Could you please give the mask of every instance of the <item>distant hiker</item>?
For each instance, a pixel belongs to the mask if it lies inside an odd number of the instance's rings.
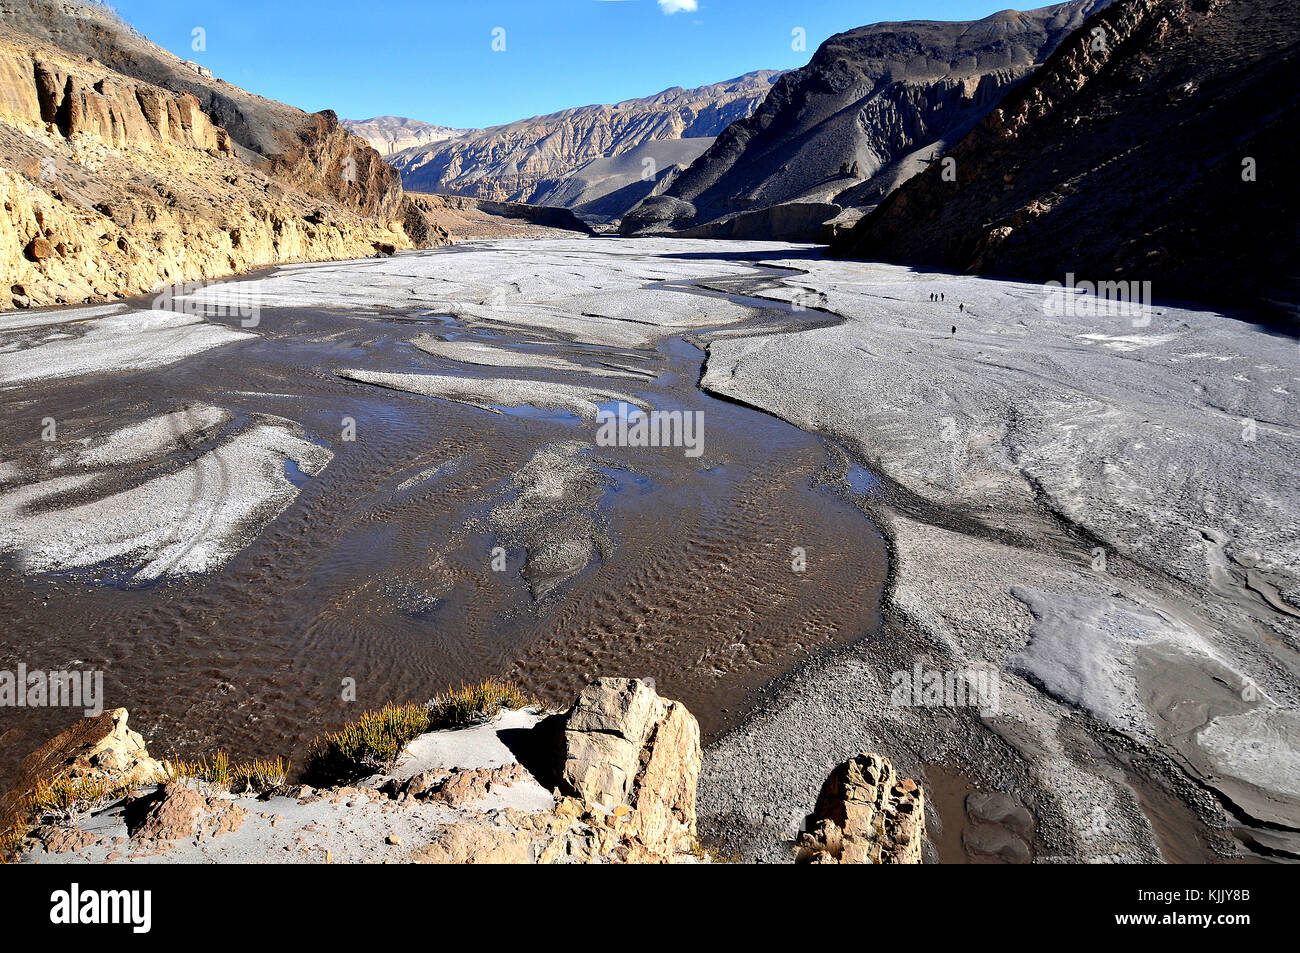
[[[959,312],[964,312],[964,303],[960,303],[959,306]]]
[[[940,293],[939,297],[941,302],[942,302],[944,295],[943,297],[943,293]]]
[[[957,331],[957,326],[953,325],[951,329],[951,336],[954,337]]]

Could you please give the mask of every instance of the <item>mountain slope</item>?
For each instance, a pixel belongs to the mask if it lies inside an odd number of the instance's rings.
[[[0,223],[1,308],[76,302],[150,290],[166,283],[218,277],[276,262],[371,255],[377,248],[411,247],[401,219],[409,219],[427,243],[448,240],[436,223],[404,206],[399,176],[364,141],[343,130],[332,112],[310,114],[239,89],[151,44],[102,5],[71,0],[0,0]]]
[[[617,185],[602,174],[605,188],[598,196],[580,189],[561,189],[567,175],[592,160],[616,158],[651,141],[711,138],[736,120],[748,115],[769,91],[778,71],[758,71],[721,83],[689,90],[673,88],[653,96],[615,104],[580,107],[475,132],[463,137],[397,153],[389,159],[408,189],[541,204],[548,195],[569,207],[597,199],[621,187],[647,180],[646,191],[665,170],[656,163],[621,172]]]
[[[478,131],[469,129],[457,129],[432,124],[404,117],[382,116],[364,120],[340,119],[341,126],[364,139],[383,156],[389,156],[405,149],[423,146],[463,136]]]
[[[947,154],[955,161],[956,182],[945,182],[936,167],[908,182],[852,231],[837,248],[838,253],[1040,280],[1111,280],[1150,281],[1152,294],[1242,305],[1252,296],[1296,302],[1296,222],[1299,205],[1291,155],[1300,110],[1300,6],[1286,0],[1119,0],[1067,41],[1036,77],[1013,93]],[[1247,159],[1253,160],[1255,181],[1245,181]],[[1101,50],[1092,38],[1098,28],[1107,39]]]
[[[1006,91],[1026,77],[1088,14],[1104,6],[1108,0],[1077,0],[1028,12],[1004,11],[971,23],[917,21],[868,25],[833,37],[819,47],[807,66],[783,75],[754,115],[728,126],[711,148],[658,197],[637,209],[624,221],[624,234],[697,226],[729,215],[784,203],[835,203],[842,206],[869,207],[921,167],[930,152],[967,131]]]
[[[279,176],[312,195],[332,199],[366,214],[395,215],[401,198],[400,181],[369,146],[343,129],[332,112],[311,113],[253,94],[214,77],[197,64],[184,61],[152,43],[122,21],[105,5],[79,0],[0,0],[0,15],[7,37],[17,43],[36,44],[75,57],[91,57],[99,64],[124,77],[178,93],[189,92],[212,123],[228,131],[239,157]],[[354,174],[346,178],[339,173],[345,163]]]

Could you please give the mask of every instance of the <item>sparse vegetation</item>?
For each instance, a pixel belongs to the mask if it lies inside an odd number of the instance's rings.
[[[425,730],[440,730],[467,726],[487,720],[499,713],[502,708],[518,709],[535,705],[539,703],[513,682],[503,682],[492,679],[486,679],[477,684],[449,691],[436,698],[430,706],[431,728]]]
[[[40,782],[23,798],[19,810],[19,817],[8,830],[0,832],[0,863],[7,863],[16,858],[29,831],[38,825],[49,824],[66,827],[76,827],[79,816],[91,813],[128,795],[133,790],[144,785],[137,783],[110,783],[101,776],[77,777],[61,775]],[[156,782],[160,783],[166,779],[159,777]]]
[[[316,739],[311,746],[306,776],[310,784],[321,785],[338,783],[389,768],[409,741],[429,731],[463,728],[489,720],[505,708],[540,707],[541,703],[513,682],[486,679],[476,684],[451,689],[425,704],[388,705],[366,713],[337,732]],[[64,775],[40,783],[23,801],[23,818],[0,834],[0,863],[16,857],[30,828],[43,823],[74,827],[78,817],[100,809],[140,787],[188,779],[202,781],[235,794],[262,794],[282,786],[289,776],[290,764],[281,758],[232,764],[226,751],[219,750],[208,759],[164,762],[164,773],[154,780],[128,784],[112,784],[101,777],[74,778]]]
[[[0,833],[0,865],[11,863],[17,858],[29,828],[27,824],[22,822],[16,822],[8,829]]]
[[[218,750],[210,762],[206,759],[193,762],[169,762],[166,780],[193,779],[203,781],[235,794],[260,794],[276,789],[284,783],[288,775],[289,763],[278,757],[273,761],[262,759],[232,765],[226,752]]]
[[[700,863],[727,864],[738,864],[742,862],[740,856],[736,851],[729,854],[720,853],[717,849],[708,847],[696,838],[691,847],[690,852]]]
[[[278,757],[273,761],[261,759],[238,765],[231,770],[230,790],[236,794],[262,794],[280,787],[285,783],[289,773],[290,763]]]
[[[490,719],[504,708],[521,708],[537,703],[514,683],[487,679],[477,684],[448,691],[427,704],[385,705],[382,709],[369,711],[337,732],[316,739],[311,746],[306,774],[309,783],[320,785],[349,780],[365,774],[386,770],[410,741],[426,732],[464,727]]]
[[[229,787],[230,779],[230,765],[228,755],[222,750],[217,750],[210,763],[206,758],[192,762],[175,761],[166,763],[166,778],[168,782],[186,779],[192,779],[204,781],[224,789]]]
[[[53,823],[69,826],[73,825],[79,815],[90,813],[124,796],[140,785],[131,783],[111,784],[101,777],[73,777],[62,775],[39,783],[23,800],[23,808],[30,824]]]

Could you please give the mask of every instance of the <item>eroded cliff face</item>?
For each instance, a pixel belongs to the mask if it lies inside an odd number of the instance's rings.
[[[612,105],[586,106],[479,131],[431,145],[397,153],[388,160],[401,172],[404,185],[411,190],[454,194],[499,201],[545,204],[547,194],[555,191],[569,174],[591,160],[621,156],[652,141],[710,138],[737,119],[747,116],[767,94],[778,72],[759,71],[725,82],[689,90],[671,89],[653,96]],[[586,196],[559,199],[567,208],[586,200]],[[642,172],[639,165],[629,178],[635,182]]]
[[[53,127],[65,140],[76,135],[93,136],[108,145],[119,148],[134,144],[145,146],[158,142],[183,147],[232,153],[229,135],[209,121],[192,94],[166,91],[102,71],[87,72],[63,60],[45,59],[40,53],[11,48],[0,52],[0,120],[32,128]]]
[[[944,156],[955,174],[945,178],[941,162],[908,182],[836,246],[837,253],[1037,280],[1120,281],[1150,282],[1155,297],[1186,297],[1238,306],[1272,303],[1294,313],[1297,287],[1295,224],[1298,203],[1289,145],[1300,111],[1294,76],[1300,64],[1300,6],[1280,0],[1117,0],[1074,33],[1034,77],[1008,97]]]
[[[410,219],[397,174],[365,142],[345,131],[332,112],[309,114],[229,86],[145,41],[100,6],[76,2],[0,2],[0,186],[0,308],[75,303],[148,291],[179,282],[211,279],[281,262],[359,257],[414,245],[402,222]],[[422,216],[418,244],[446,244],[447,232]],[[110,67],[105,60],[122,62],[127,72]],[[231,116],[234,133],[220,119]]]
[[[388,219],[395,217],[401,202],[400,179],[365,141],[345,131],[332,112],[312,113],[249,92],[220,79],[196,63],[183,60],[152,43],[118,18],[110,8],[83,0],[0,0],[0,19],[6,38],[20,48],[57,50],[73,62],[105,69],[121,78],[176,93],[190,93],[209,120],[230,134],[235,150],[244,161],[288,181],[314,197],[335,201],[364,215]]]
[[[402,203],[402,189],[399,175],[369,145],[342,127],[333,110],[308,115],[307,121],[298,126],[294,137],[285,143],[284,150],[269,157],[269,166],[273,176],[310,194],[317,194],[321,191],[344,207],[354,210],[364,216],[387,221],[397,216]]]
[[[622,224],[624,235],[697,227],[731,215],[785,203],[822,203],[869,209],[898,184],[924,167],[934,151],[964,133],[1010,89],[1025,78],[1089,13],[1104,6],[1109,0],[1077,0],[1029,12],[1005,11],[971,23],[921,21],[874,24],[834,36],[819,47],[806,67],[783,75],[753,115],[730,125],[710,148],[659,195],[629,213]]]
[[[33,54],[10,46],[0,49],[0,223],[0,308],[73,303],[143,292],[176,282],[212,279],[279,262],[374,255],[377,243],[410,247],[404,231],[373,212],[367,215],[296,188],[293,172],[267,173],[238,159],[227,132],[210,121],[190,92],[174,92],[131,80],[94,65],[83,66],[48,49]],[[347,152],[331,148],[332,136],[314,140],[312,162],[335,163]],[[367,203],[385,210],[389,199]],[[301,174],[309,161],[291,167]]]

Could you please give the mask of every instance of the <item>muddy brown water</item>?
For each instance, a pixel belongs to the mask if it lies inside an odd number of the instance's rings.
[[[712,398],[697,389],[704,352],[679,337],[645,350],[598,349],[522,331],[468,327],[444,316],[383,311],[369,313],[263,308],[257,339],[213,349],[164,369],[86,376],[0,391],[4,454],[32,458],[42,417],[53,416],[67,440],[202,401],[236,412],[226,434],[257,414],[293,419],[335,456],[319,475],[286,474],[301,487],[296,501],[231,561],[207,575],[135,586],[122,566],[28,577],[9,559],[0,565],[0,669],[103,669],[106,707],[126,706],[156,756],[194,758],[224,748],[234,759],[285,755],[301,766],[309,739],[385,702],[423,701],[448,686],[488,676],[512,677],[550,702],[565,701],[595,675],[649,676],[698,715],[708,741],[739,721],[758,689],[812,653],[874,632],[887,568],[882,536],[845,497],[844,475],[820,439],[761,412]],[[558,440],[595,441],[596,424],[548,411],[498,414],[445,400],[390,391],[337,378],[340,368],[574,380],[559,372],[471,367],[435,359],[408,344],[420,332],[554,353],[588,364],[609,360],[642,366],[654,375],[643,380],[595,379],[660,408],[704,411],[704,453],[691,459],[679,448],[599,448],[608,482],[596,515],[610,543],[595,563],[538,603],[519,572],[524,553],[509,547],[506,572],[491,570],[495,538],[479,519],[511,493],[511,477],[539,448]],[[0,709],[0,788],[23,755],[79,717],[66,709]],[[754,313],[753,322],[805,323],[826,317],[771,307]],[[356,441],[341,439],[343,417],[355,419]],[[794,571],[793,548],[806,552],[806,572]],[[356,701],[343,701],[345,679],[354,681]],[[189,460],[221,437],[192,449]],[[680,293],[727,293],[680,287]]]

